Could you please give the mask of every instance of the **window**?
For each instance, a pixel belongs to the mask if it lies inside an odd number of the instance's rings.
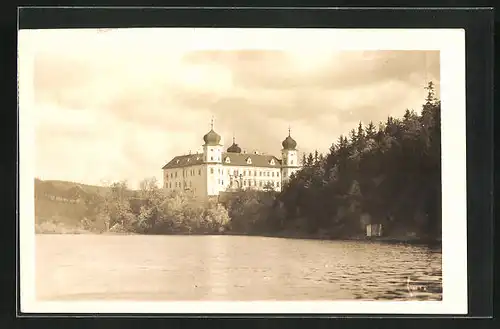
[[[201,169],[199,169],[198,172],[199,175],[201,175]]]
[[[293,165],[294,163],[294,161],[292,160],[290,160],[290,164]]]
[[[236,170],[235,169],[233,173],[235,177],[236,176],[238,175],[238,171]]]
[[[259,181],[259,186],[262,187],[262,181]]]
[[[269,177],[270,176],[270,172],[267,172],[267,176]]]
[[[259,176],[262,176],[262,172],[259,172]]]
[[[210,173],[213,174],[214,172],[214,168],[210,168]]]
[[[270,162],[271,165],[275,165],[275,163],[274,159],[271,159]]]
[[[279,177],[279,172],[278,173],[277,171],[276,176]]]
[[[224,185],[224,181],[222,179],[221,181],[221,185]]]
[[[276,182],[276,186],[279,187],[280,185],[280,183],[278,182]]]
[[[243,171],[243,176],[246,176],[246,170]]]
[[[211,161],[213,161],[213,156],[210,157]]]
[[[225,160],[226,163],[230,163],[230,158],[228,157],[226,157]]]
[[[243,181],[243,185],[246,186],[247,185],[247,181],[245,181],[247,180]]]
[[[248,164],[252,164],[252,161],[250,157],[249,156],[246,160],[247,165]]]
[[[221,171],[219,167],[218,170],[219,175]]]
[[[213,152],[213,149],[210,149],[210,152]]]
[[[257,171],[254,171],[254,176],[257,176]]]
[[[175,172],[175,176],[177,179],[178,174],[179,173]]]
[[[272,177],[274,177],[274,172],[272,172]]]

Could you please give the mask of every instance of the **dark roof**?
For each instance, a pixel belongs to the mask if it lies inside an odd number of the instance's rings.
[[[272,155],[256,154],[235,153],[225,152],[222,155],[222,164],[229,166],[241,166],[264,167],[279,167],[281,164],[281,160]],[[175,157],[161,169],[175,168],[179,168],[202,164],[203,164],[203,153],[198,153],[196,154],[184,155]],[[270,162],[273,158],[275,162],[275,166],[271,165]],[[230,160],[230,163],[226,163],[226,159],[228,156]],[[251,163],[247,163],[248,159],[250,159]]]
[[[222,161],[223,165],[232,166],[242,166],[265,167],[275,167],[273,166],[279,167],[281,165],[281,161],[273,155],[255,154],[236,153],[224,152],[222,157]],[[271,165],[270,161],[274,159],[275,165]],[[226,163],[226,158],[230,158],[230,163]],[[247,163],[247,159],[251,159],[251,163]]]
[[[174,157],[171,161],[166,164],[162,169],[173,168],[177,168],[190,166],[202,164],[203,162],[203,154],[199,153],[187,155],[178,156]]]

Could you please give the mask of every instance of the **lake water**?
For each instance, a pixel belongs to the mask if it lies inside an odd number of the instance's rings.
[[[307,240],[240,236],[177,236],[107,235],[36,235],[36,280],[37,298],[55,300],[130,300],[134,301],[217,300],[344,300],[348,299],[423,300],[442,300],[441,250],[419,246],[395,245],[372,242],[358,242]]]

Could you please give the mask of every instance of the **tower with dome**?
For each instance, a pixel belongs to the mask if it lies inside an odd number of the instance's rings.
[[[284,183],[289,179],[291,174],[301,169],[298,157],[297,142],[292,138],[290,128],[286,137],[282,142],[281,157],[257,152],[247,153],[237,144],[234,135],[231,145],[224,151],[221,136],[214,130],[213,119],[209,130],[203,137],[202,153],[174,156],[163,168],[163,187],[167,192],[182,191],[193,194],[198,197],[206,197],[217,196],[222,192],[229,192],[244,189],[251,189],[262,190],[269,189],[280,191]]]

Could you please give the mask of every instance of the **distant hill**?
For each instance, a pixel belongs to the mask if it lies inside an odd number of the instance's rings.
[[[35,179],[35,195],[41,195],[36,193],[52,195],[61,197],[74,198],[80,195],[93,194],[104,195],[108,191],[109,187],[90,185],[67,181],[55,180],[45,180]]]
[[[69,181],[53,180],[43,180],[34,178],[35,206],[35,225],[54,223],[66,227],[81,227],[83,221],[91,221],[93,226],[98,229],[105,224],[94,221],[99,211],[98,206],[103,200],[106,194],[110,191],[110,187],[84,184]],[[134,209],[140,207],[140,203],[136,204],[137,199],[134,199],[131,205]],[[133,190],[129,190],[132,196],[136,195],[137,191]]]
[[[102,198],[108,190],[108,187],[89,185],[67,181],[35,179],[34,184],[35,200],[35,223],[53,222],[62,224],[73,227],[78,225],[86,218],[92,215],[92,202]]]

